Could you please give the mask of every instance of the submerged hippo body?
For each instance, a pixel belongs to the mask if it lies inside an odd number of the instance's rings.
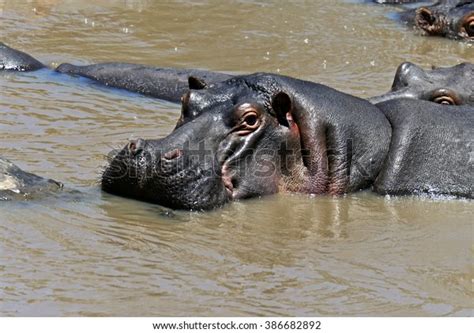
[[[0,157],[0,201],[11,200],[24,200],[36,197],[40,197],[52,192],[56,192],[62,189],[62,184],[53,180],[40,177],[31,173],[26,172],[22,170],[17,166],[11,162],[5,159]]]
[[[401,98],[408,98],[431,101],[439,104],[460,105],[467,105],[474,106],[474,64],[468,63],[463,63],[452,67],[442,68],[435,68],[431,70],[425,70],[418,66],[409,62],[405,62],[398,67],[392,86],[391,91],[383,95],[369,98],[372,103],[376,103]]]
[[[474,42],[474,1],[470,0],[441,0],[431,5],[405,11],[401,16],[401,20],[418,28],[428,35],[448,37],[454,39],[459,39]]]

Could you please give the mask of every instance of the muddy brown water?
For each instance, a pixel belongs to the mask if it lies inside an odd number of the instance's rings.
[[[75,192],[33,202],[0,202],[0,314],[8,316],[72,316],[263,315],[334,316],[343,315],[458,316],[473,315],[473,202],[460,200],[382,197],[369,193],[359,193],[340,198],[278,195],[235,203],[208,213],[172,212],[161,207],[100,193],[98,183],[107,153],[133,137],[155,138],[168,134],[179,116],[179,107],[158,100],[90,85],[86,80],[71,79],[45,70],[32,73],[0,73],[0,154],[28,170],[63,182]],[[406,60],[425,66],[449,66],[474,59],[473,46],[443,39],[422,37],[391,19],[392,7],[369,5],[354,1],[232,1],[94,1],[24,1],[0,0],[0,41],[31,54],[53,67],[62,62],[81,64],[108,61],[126,61],[161,66],[194,67],[238,73],[269,71],[321,82],[352,94],[365,97],[388,91],[397,65]]]

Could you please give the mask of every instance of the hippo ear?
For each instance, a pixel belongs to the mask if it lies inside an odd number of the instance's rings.
[[[439,22],[437,22],[437,18],[436,17],[431,10],[427,7],[421,7],[416,10],[415,19],[415,24],[429,34],[433,34],[437,32],[440,28]]]
[[[397,69],[392,86],[392,90],[397,90],[409,86],[412,82],[426,79],[426,72],[420,67],[410,62],[402,62]]]
[[[279,92],[273,96],[271,104],[279,123],[282,125],[289,127],[288,119],[287,114],[290,113],[293,108],[293,102],[290,96],[285,92]]]
[[[193,76],[189,76],[188,79],[189,90],[190,89],[195,90],[199,90],[206,89],[208,86],[204,81],[198,78]]]

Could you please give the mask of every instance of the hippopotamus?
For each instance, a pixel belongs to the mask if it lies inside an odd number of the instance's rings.
[[[401,19],[406,23],[414,26],[420,29],[428,35],[448,37],[448,38],[465,40],[470,42],[474,42],[474,2],[471,0],[441,0],[429,6],[424,6],[414,9],[409,9],[401,14]]]
[[[17,166],[8,160],[0,157],[0,201],[11,200],[23,200],[30,199],[34,197],[42,196],[48,193],[52,193],[57,192],[62,189],[63,185],[61,183],[51,179],[46,179],[31,173],[23,171]]]
[[[470,106],[450,106],[409,99],[389,101],[374,105],[364,100],[316,83],[273,74],[257,73],[233,78],[198,90],[191,90],[183,97],[181,115],[174,130],[165,138],[132,140],[112,158],[102,177],[102,189],[107,192],[150,202],[177,209],[205,210],[220,206],[229,201],[281,192],[340,195],[373,187],[374,191],[384,194],[419,194],[423,193],[459,196],[472,198],[473,175],[471,145],[473,137],[474,114]]]
[[[376,103],[401,98],[411,98],[432,101],[439,104],[456,105],[467,105],[474,106],[474,87],[473,83],[474,73],[474,64],[468,63],[463,63],[450,67],[445,68],[441,67],[426,71],[420,67],[410,62],[404,62],[397,69],[391,90],[387,93],[376,97],[369,98],[369,102]]]

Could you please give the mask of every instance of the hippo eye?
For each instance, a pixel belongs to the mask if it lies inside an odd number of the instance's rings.
[[[243,122],[250,127],[254,127],[257,123],[258,122],[258,118],[256,114],[252,112],[249,112],[248,114],[244,116]]]
[[[242,110],[242,115],[236,125],[233,129],[234,132],[241,136],[244,136],[249,134],[256,130],[260,125],[261,121],[260,120],[259,115],[256,110],[252,109],[248,110],[249,109],[245,110]]]
[[[462,104],[461,100],[459,98],[456,94],[456,93],[448,89],[439,89],[433,93],[430,99],[431,101],[439,104],[448,105],[458,105]]]
[[[465,21],[462,27],[466,34],[470,37],[474,37],[474,17],[471,17]]]
[[[449,96],[438,96],[440,97],[435,97],[432,101],[439,104],[448,105],[456,105],[456,104],[453,99]]]

